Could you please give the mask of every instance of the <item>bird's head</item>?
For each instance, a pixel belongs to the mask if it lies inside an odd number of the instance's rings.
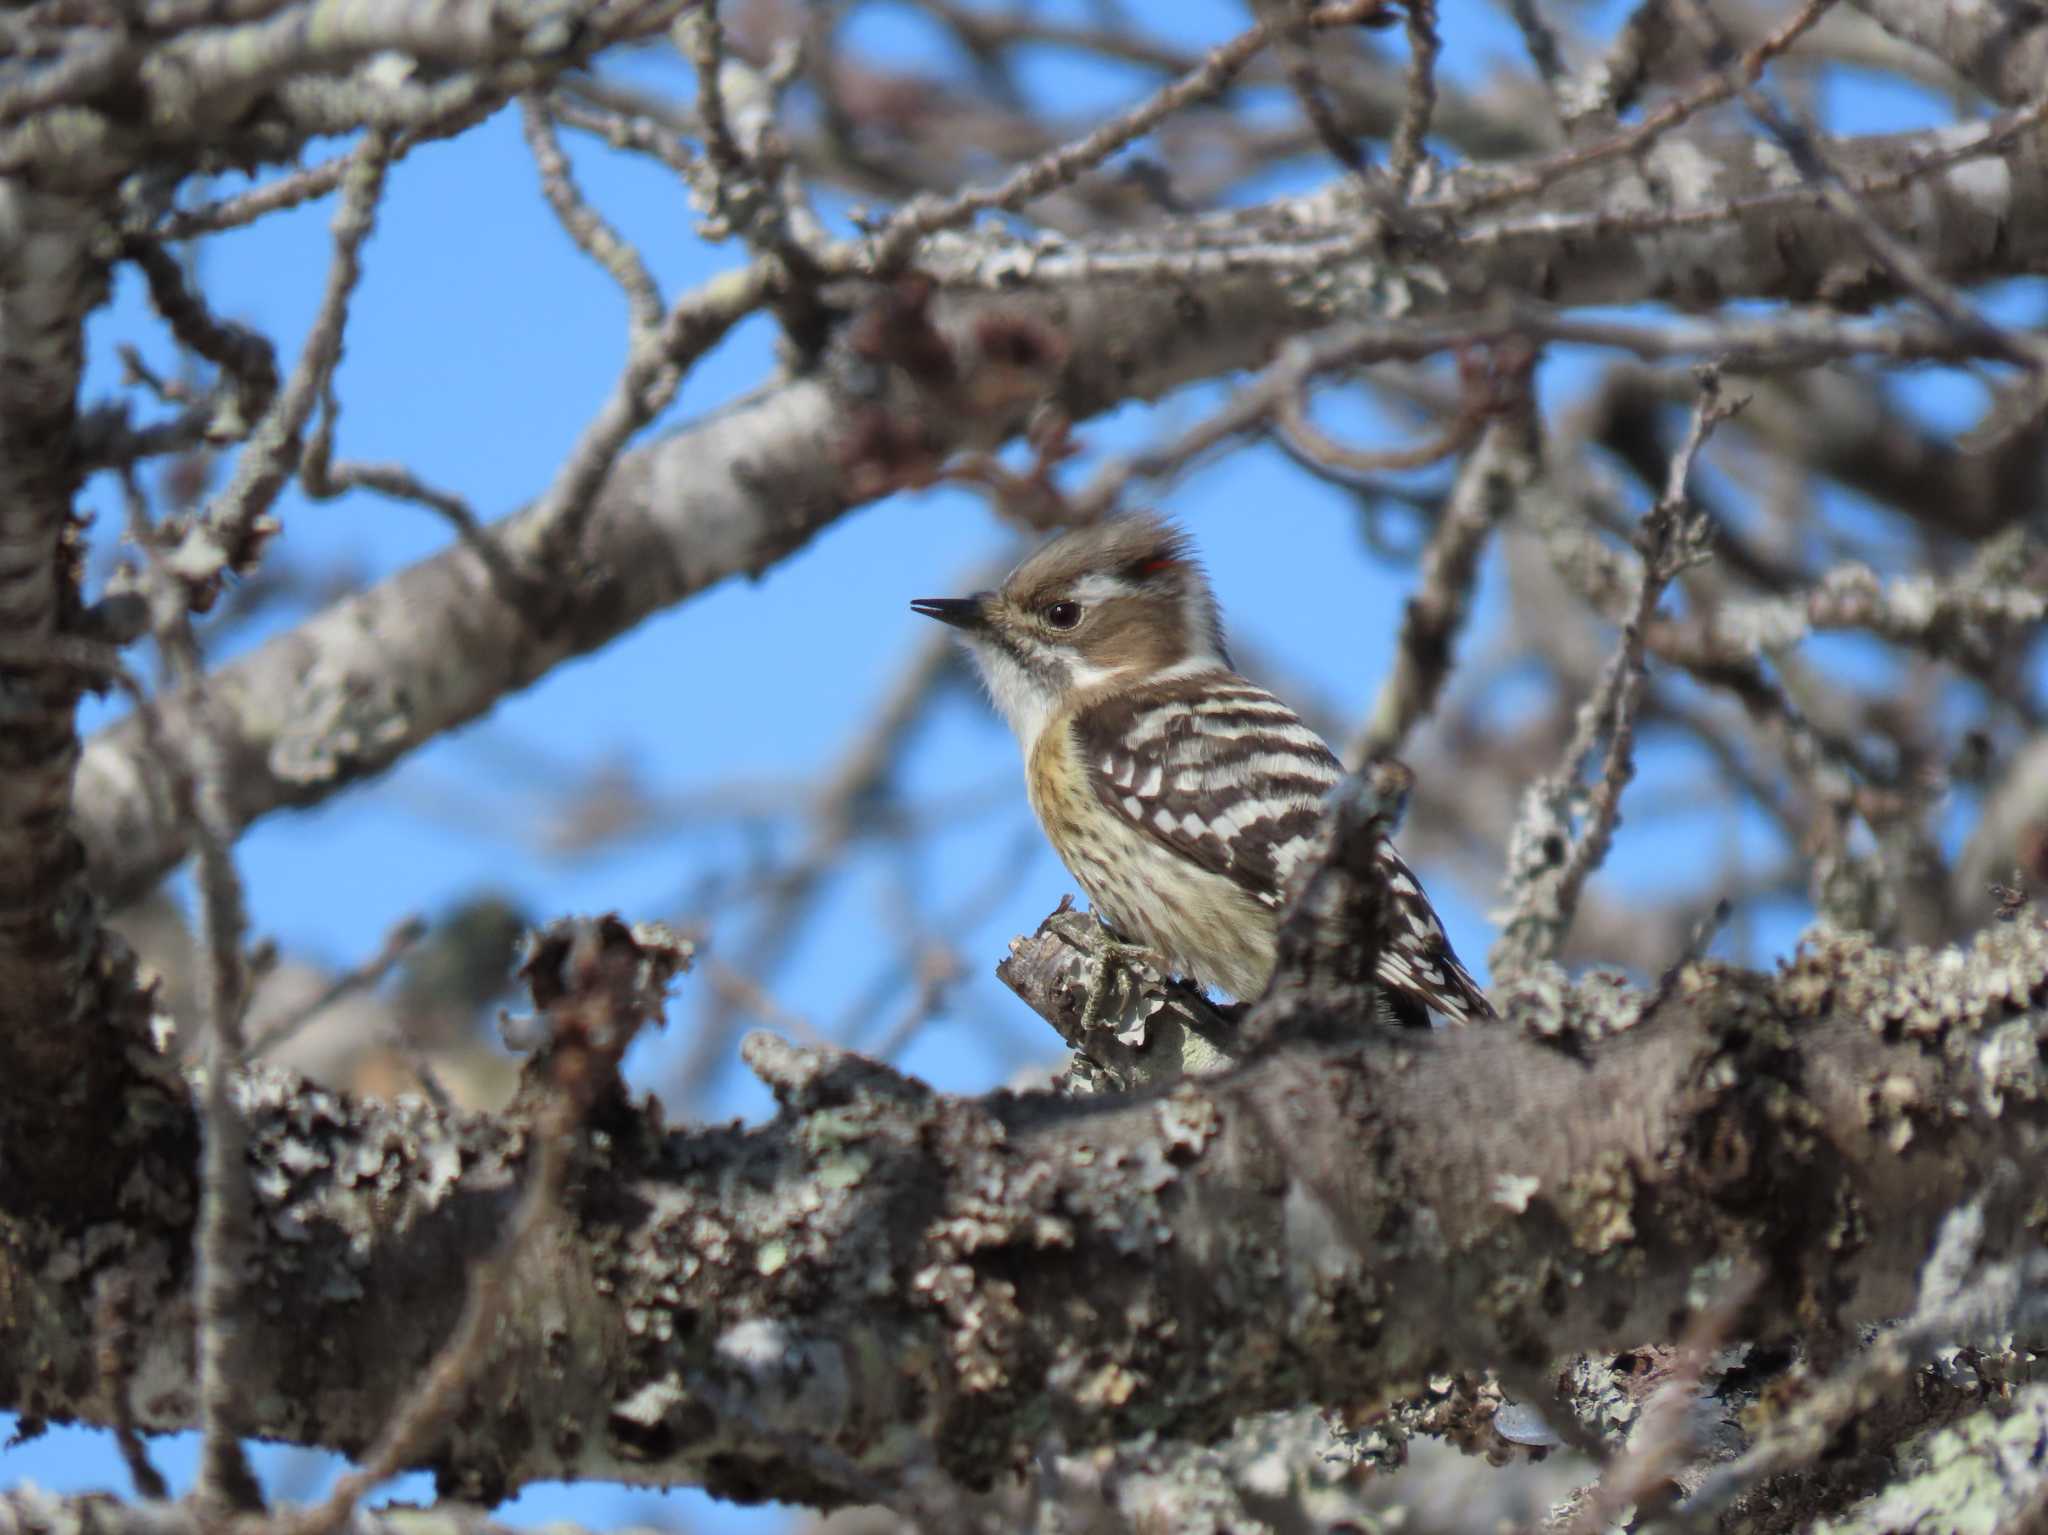
[[[1059,535],[1024,560],[996,589],[961,598],[918,599],[912,608],[961,630],[993,697],[1028,752],[1047,720],[1078,697],[1099,690],[1140,686],[1158,678],[1228,665],[1217,604],[1185,534],[1161,517],[1128,513]]]

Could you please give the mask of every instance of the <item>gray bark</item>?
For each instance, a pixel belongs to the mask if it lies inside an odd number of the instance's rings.
[[[555,1239],[543,1245],[431,1463],[448,1489],[489,1499],[543,1476],[696,1483],[727,1497],[833,1504],[903,1483],[927,1461],[972,1488],[1025,1461],[1048,1432],[1081,1446],[1149,1432],[1202,1440],[1248,1412],[1311,1403],[1365,1407],[1440,1372],[1499,1364],[1540,1371],[1563,1351],[1618,1348],[1669,1335],[1718,1272],[1754,1263],[1765,1275],[1742,1319],[1748,1334],[1796,1328],[1815,1341],[1906,1308],[1937,1225],[1959,1202],[1984,1197],[1984,1259],[2027,1251],[2048,1159],[2048,930],[2029,916],[1960,951],[1895,955],[1850,938],[1817,944],[1775,978],[1694,966],[1654,1013],[1637,994],[1534,979],[1505,1001],[1513,1026],[1279,1047],[1232,1071],[1122,1098],[1080,1100],[1042,1093],[955,1100],[859,1058],[752,1036],[745,1052],[782,1107],[759,1128],[665,1128],[653,1110],[601,1093],[580,1137]],[[251,1431],[351,1450],[373,1438],[454,1320],[463,1265],[493,1244],[530,1155],[525,1121],[447,1119],[416,1104],[353,1103],[272,1073],[242,1087],[259,1199],[241,1316]],[[31,1415],[112,1421],[115,1390],[146,1429],[190,1426],[191,1118],[159,1072],[132,1081],[112,1154],[129,1170],[116,1226],[88,1207],[14,1220],[0,1278],[13,1301],[0,1321],[0,1405]],[[135,1367],[125,1383],[101,1379],[92,1364],[96,1288],[119,1276],[133,1295]]]

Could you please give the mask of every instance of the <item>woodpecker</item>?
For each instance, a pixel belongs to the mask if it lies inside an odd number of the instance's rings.
[[[1276,938],[1289,878],[1311,843],[1324,799],[1344,772],[1334,752],[1286,704],[1233,670],[1225,645],[1219,607],[1185,534],[1151,514],[1125,514],[1059,535],[1028,557],[996,589],[961,598],[917,599],[911,608],[961,631],[994,701],[1023,747],[1029,799],[1046,836],[1108,925],[1193,981],[1250,1002],[1262,993],[1274,967]],[[1493,1016],[1492,1006],[1460,962],[1412,871],[1384,841],[1378,859],[1386,883],[1377,977],[1399,1022],[1427,1027],[1432,1011],[1457,1024]]]

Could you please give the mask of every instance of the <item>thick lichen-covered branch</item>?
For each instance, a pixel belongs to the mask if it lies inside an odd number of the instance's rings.
[[[2020,1170],[1984,1193],[1987,1258],[2037,1243],[2048,1114],[2041,1005],[2048,996],[2048,932],[2030,913],[1960,951],[1893,954],[1849,938],[1815,945],[1774,978],[1695,964],[1654,1009],[1635,993],[1532,976],[1503,998],[1508,1027],[1423,1035],[1369,1029],[1360,1044],[1282,1046],[1238,1069],[1120,1098],[1030,1094],[952,1099],[861,1058],[753,1037],[746,1053],[781,1105],[762,1127],[666,1129],[655,1110],[608,1097],[593,1109],[564,1185],[559,1239],[513,1280],[518,1292],[445,1437],[425,1456],[449,1487],[488,1497],[543,1476],[696,1482],[726,1496],[834,1503],[890,1483],[926,1455],[972,1486],[1024,1461],[1051,1430],[1078,1446],[1154,1432],[1202,1439],[1250,1411],[1311,1402],[1365,1407],[1435,1373],[1672,1336],[1712,1275],[1741,1260],[1760,1272],[1745,1330],[1795,1329],[1809,1338],[1903,1309],[1939,1221],[2003,1163]],[[453,1324],[461,1298],[443,1278],[496,1239],[531,1153],[522,1123],[448,1119],[417,1104],[360,1104],[258,1073],[240,1091],[257,1168],[257,1232],[246,1289],[252,1430],[355,1451],[367,1444]],[[7,1408],[112,1422],[111,1384],[90,1369],[93,1276],[120,1269],[138,1276],[131,1413],[148,1430],[192,1421],[185,1290],[171,1282],[189,1242],[190,1163],[159,1111],[126,1133],[125,1229],[10,1212],[0,1356]]]

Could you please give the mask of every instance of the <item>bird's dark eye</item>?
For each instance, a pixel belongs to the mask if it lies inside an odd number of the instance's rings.
[[[1052,603],[1043,610],[1043,616],[1047,624],[1054,629],[1065,630],[1071,629],[1077,625],[1081,617],[1081,608],[1079,604],[1071,600]]]

